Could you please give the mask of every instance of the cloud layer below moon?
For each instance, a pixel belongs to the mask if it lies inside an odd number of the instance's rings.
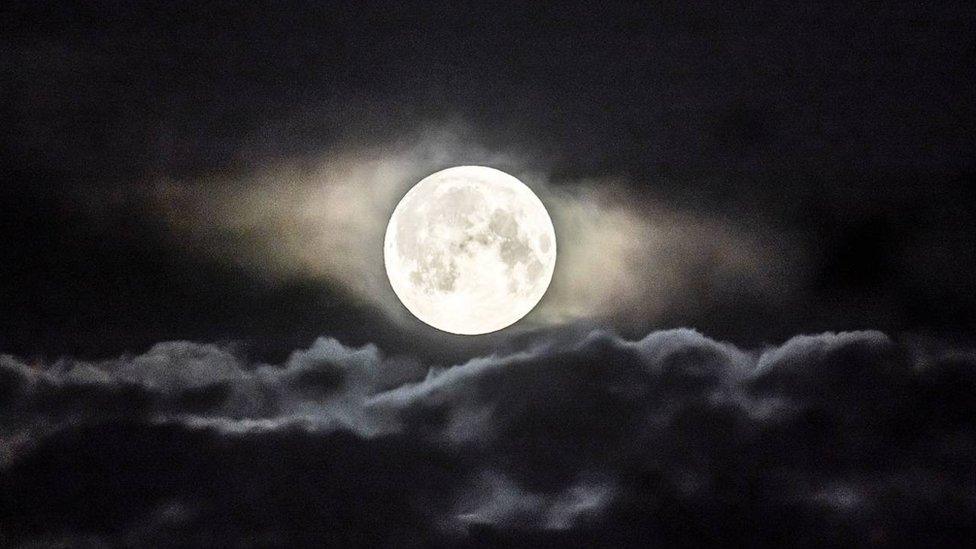
[[[340,287],[355,298],[401,322],[407,315],[390,288],[383,267],[382,247],[385,227],[397,202],[413,184],[431,173],[450,165],[479,164],[500,167],[522,179],[543,200],[556,226],[559,254],[552,284],[539,306],[519,325],[536,327],[587,319],[658,321],[673,307],[707,293],[711,301],[741,293],[766,302],[779,300],[803,281],[806,257],[786,234],[671,209],[646,198],[637,198],[626,181],[610,178],[565,180],[542,172],[526,158],[489,153],[446,130],[424,134],[408,144],[362,149],[339,150],[319,158],[284,161],[257,174],[216,176],[203,181],[159,180],[135,200],[148,201],[176,246],[247,267],[274,280],[305,278]]]
[[[385,355],[375,347],[349,348],[325,336],[280,364],[253,363],[227,347],[186,342],[160,343],[143,354],[99,362],[64,359],[45,365],[3,355],[0,368],[0,539],[4,544],[39,543],[227,543],[387,545],[513,543],[515,539],[571,545],[701,544],[720,539],[754,546],[789,538],[813,544],[949,545],[975,533],[976,352],[918,341],[894,341],[878,331],[798,336],[778,346],[749,351],[682,329],[652,333],[635,342],[597,331],[583,337],[543,339],[523,350],[446,367]]]

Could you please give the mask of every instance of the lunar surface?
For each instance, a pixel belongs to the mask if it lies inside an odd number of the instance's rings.
[[[493,168],[474,166],[460,166],[437,172],[418,182],[397,205],[386,230],[384,246],[385,267],[395,293],[408,310],[422,321],[438,329],[457,334],[483,334],[505,328],[525,316],[542,298],[552,278],[556,257],[556,241],[552,222],[543,204],[531,190],[516,178]]]

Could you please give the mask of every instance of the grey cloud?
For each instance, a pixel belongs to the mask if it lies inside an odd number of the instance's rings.
[[[799,336],[777,346],[749,351],[682,329],[656,332],[634,342],[600,330],[578,338],[541,338],[507,354],[481,357],[448,368],[385,355],[374,346],[353,348],[323,337],[278,364],[252,363],[231,348],[184,342],[160,344],[141,355],[100,362],[69,360],[30,365],[11,356],[2,358],[2,482],[8,495],[2,502],[15,541],[68,535],[149,540],[163,529],[192,544],[204,543],[191,532],[256,537],[274,545],[329,540],[338,532],[312,528],[309,521],[331,517],[339,504],[382,545],[405,532],[419,545],[506,544],[527,535],[544,543],[583,545],[605,537],[627,546],[645,538],[674,543],[703,542],[713,536],[736,536],[760,544],[815,533],[837,543],[865,543],[882,535],[888,540],[926,529],[927,517],[962,535],[971,535],[974,496],[976,364],[970,351],[899,342],[875,331]],[[53,475],[77,475],[87,455],[98,472],[104,460],[134,460],[122,474],[147,485],[145,492],[105,493],[112,506],[136,497],[141,504],[108,525],[72,510],[65,519],[38,521],[57,509],[39,483]],[[203,475],[205,471],[226,471],[197,479],[200,488],[161,489],[138,464],[148,456],[171,460],[164,475]],[[238,490],[238,484],[253,484],[254,493],[238,496],[268,517],[246,527],[213,518],[234,508],[234,501],[210,491]],[[288,487],[323,507],[306,515],[291,507],[275,510],[270,494]],[[369,508],[347,501],[362,489],[368,498],[393,498],[381,506],[385,518],[371,519]],[[758,524],[748,533],[714,516],[737,512]],[[801,532],[780,532],[767,516],[801,520]],[[71,457],[66,461],[49,461],[52,452]],[[17,498],[27,498],[33,506],[19,507]],[[308,474],[309,485],[293,485]]]
[[[569,485],[565,490],[552,494],[531,493],[504,475],[494,471],[485,471],[474,481],[466,494],[462,494],[456,517],[462,524],[473,525],[505,524],[509,527],[548,530],[563,530],[571,528],[583,521],[598,518],[613,496],[614,486],[609,483],[585,479],[576,484]]]

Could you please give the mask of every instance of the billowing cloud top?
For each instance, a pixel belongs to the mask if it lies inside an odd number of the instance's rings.
[[[323,337],[280,364],[252,363],[227,347],[185,342],[160,343],[143,354],[99,362],[64,359],[47,365],[0,357],[0,541],[4,544],[214,544],[390,546],[511,544],[591,546],[738,544],[835,544],[924,545],[953,543],[973,534],[976,514],[976,353],[919,342],[895,342],[878,331],[798,336],[779,346],[749,352],[689,330],[669,330],[633,342],[599,330],[582,337],[543,340],[524,350],[441,368],[382,354],[374,345],[355,349]]]

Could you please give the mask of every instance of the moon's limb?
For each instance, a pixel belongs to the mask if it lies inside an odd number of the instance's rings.
[[[462,166],[444,170],[428,176],[413,187],[398,204],[387,227],[384,245],[385,268],[395,293],[410,312],[429,325],[456,334],[484,334],[509,326],[527,314],[543,296],[551,280],[555,265],[556,243],[552,222],[543,204],[529,188],[512,176],[491,168],[476,166]]]

